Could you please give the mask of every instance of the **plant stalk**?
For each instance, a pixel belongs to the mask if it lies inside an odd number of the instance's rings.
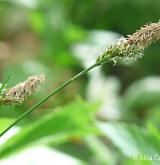
[[[88,68],[82,71],[78,74],[65,82],[50,93],[44,98],[42,99],[30,108],[24,113],[16,120],[10,125],[2,132],[0,133],[0,137],[1,137],[14,126],[21,120],[29,114],[38,107],[45,102],[50,98],[60,91],[74,81],[80,77],[86,74],[87,72],[100,65],[100,64],[101,63],[97,62]]]

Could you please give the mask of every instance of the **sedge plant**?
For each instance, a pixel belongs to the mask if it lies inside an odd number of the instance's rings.
[[[124,37],[120,38],[116,44],[110,46],[103,54],[99,56],[93,65],[92,65],[88,68],[82,71],[70,79],[65,82],[61,85],[52,91],[45,97],[43,98],[38,102],[30,108],[17,119],[3,131],[0,133],[0,137],[2,136],[9,130],[25,117],[45,102],[50,98],[67,86],[80,77],[84,75],[88,72],[94,68],[104,64],[108,62],[113,61],[115,64],[120,61],[126,62],[128,63],[137,61],[137,59],[141,58],[144,54],[144,50],[154,42],[160,40],[160,21],[156,23],[151,23],[144,26],[131,35],[128,35],[125,39]],[[36,91],[38,86],[44,81],[44,75],[37,75],[29,77],[26,81],[25,81],[15,86],[5,90],[1,95],[0,93],[0,104],[20,104],[26,100],[26,98]]]

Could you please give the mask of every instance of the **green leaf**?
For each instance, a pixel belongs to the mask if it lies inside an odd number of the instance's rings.
[[[59,137],[62,141],[66,140],[70,137],[75,136],[80,137],[92,132],[96,132],[97,130],[94,124],[92,116],[94,111],[97,109],[97,104],[93,105],[94,104],[87,103],[81,100],[78,100],[74,102],[61,108],[57,108],[56,110],[51,112],[45,116],[25,127],[18,133],[13,137],[6,142],[5,144],[0,147],[0,158],[4,158],[3,157],[13,153],[33,143],[48,143],[51,139],[53,144],[54,143],[54,139],[55,137],[55,142],[57,142],[57,137]]]

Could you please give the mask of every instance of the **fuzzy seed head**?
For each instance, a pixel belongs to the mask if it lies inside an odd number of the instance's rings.
[[[130,35],[129,34],[127,38],[122,38],[115,44],[111,46],[105,51],[103,55],[98,57],[97,62],[98,62],[101,64],[102,64],[108,61],[113,61],[116,65],[116,62],[121,61],[125,63],[130,63],[134,62],[138,59],[142,57],[144,53],[144,49],[150,45],[150,44],[159,40],[160,40],[160,22],[156,23],[151,23],[147,25],[146,25],[139,30],[134,33],[135,34]]]
[[[26,81],[20,83],[15,86],[8,89],[7,88],[3,95],[3,96],[0,100],[1,103],[6,104],[20,104],[24,102],[27,98],[33,94],[38,90],[39,86],[43,81],[44,83],[45,76],[43,75],[32,75],[34,76],[30,76]]]
[[[156,41],[160,40],[160,21],[157,23],[151,23],[146,25],[132,35],[128,35],[127,42],[130,44],[139,44],[145,48],[149,46],[152,42],[156,42]]]

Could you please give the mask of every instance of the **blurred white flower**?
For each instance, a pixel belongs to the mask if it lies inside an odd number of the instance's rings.
[[[88,84],[87,92],[87,96],[88,100],[95,102],[98,101],[101,103],[101,106],[99,111],[97,115],[101,118],[106,119],[114,119],[112,120],[118,119],[120,118],[119,103],[118,92],[119,94],[120,85],[119,80],[115,77],[110,76],[106,78],[106,77],[99,73],[99,75],[90,76],[90,80]]]

